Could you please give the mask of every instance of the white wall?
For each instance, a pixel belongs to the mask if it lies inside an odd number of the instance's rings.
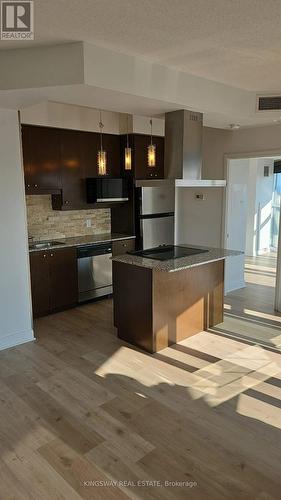
[[[132,133],[149,134],[151,133],[150,122],[150,117],[146,116],[128,114],[124,113],[120,113],[119,116],[120,130],[120,134],[126,134],[127,132]],[[165,136],[165,118],[158,118],[152,117],[152,130],[153,136]]]
[[[78,130],[98,132],[99,128],[100,114],[98,109],[80,106],[52,102],[48,101],[22,109],[21,112],[21,122],[25,124],[31,124],[54,127]],[[102,110],[102,121],[104,125],[104,133],[120,134],[119,113]]]
[[[79,84],[84,82],[84,67],[83,42],[75,42],[73,43],[53,44],[51,45],[36,47],[22,47],[18,49],[1,50],[0,57],[0,65],[1,69],[0,76],[0,88],[9,90],[22,88],[29,89],[36,89],[36,87],[46,87],[54,85],[60,86],[64,85]]]
[[[98,109],[88,107],[59,103],[50,101],[46,101],[41,103],[23,108],[20,113],[22,123],[78,130],[87,131],[99,132],[100,113]],[[123,134],[127,133],[127,124],[129,133],[133,132],[136,133],[150,134],[150,118],[146,116],[134,115],[128,115],[124,113],[120,113],[102,110],[102,120],[104,124],[104,133]],[[160,136],[164,136],[165,122],[163,118],[152,118],[153,128],[153,135]]]
[[[229,164],[228,175],[226,218],[226,224],[225,231],[226,235],[225,248],[244,252],[246,244],[246,231],[247,223],[248,201],[249,164],[249,159],[240,159],[238,160],[231,160]],[[225,273],[225,292],[227,293],[233,290],[241,288],[245,286],[244,275],[244,267],[245,257],[244,254],[230,257],[226,260]]]
[[[227,191],[227,202],[225,231],[226,237],[225,244],[226,248],[243,251],[248,256],[254,256],[259,255],[270,250],[272,196],[273,190],[273,169],[274,160],[271,158],[247,158],[245,159],[233,159],[229,160]],[[225,288],[226,292],[241,288],[245,286],[244,279],[244,256],[238,256],[227,259],[225,278]],[[264,166],[269,166],[269,177],[264,177]]]
[[[274,166],[274,160],[271,158],[252,158],[250,159],[230,160],[231,169],[238,165],[243,165],[247,174],[247,179],[244,179],[247,191],[247,220],[246,237],[245,254],[252,257],[262,254],[270,250],[271,232],[272,195],[273,194],[274,178],[273,174]],[[269,166],[269,177],[264,177],[264,167]]]
[[[271,158],[242,158],[229,160],[227,189],[226,196],[227,202],[225,228],[225,247],[234,250],[239,250],[251,257],[262,254],[270,250],[272,196],[274,181],[273,173],[274,167],[274,160]],[[225,290],[227,292],[241,288],[245,285],[244,280],[244,256],[239,256],[227,259],[225,278]],[[269,177],[264,177],[264,167],[269,166]]]
[[[280,155],[281,151],[281,132],[280,125],[274,125],[272,126],[251,128],[235,130],[235,131],[203,127],[203,162],[202,179],[224,179],[226,175],[225,166],[225,155],[233,156],[238,155],[244,158],[254,152],[260,152],[260,156],[267,156]],[[208,190],[210,193],[209,198],[210,204],[205,202],[202,217],[197,213],[197,207],[200,207],[199,202],[193,200],[198,188],[189,188],[184,190],[180,196],[192,201],[193,206],[188,213],[195,213],[196,220],[200,221],[200,229],[194,224],[187,224],[185,233],[188,237],[188,242],[197,241],[202,238],[206,244],[212,246],[219,247],[224,244],[223,238],[224,234],[224,222],[223,218],[224,210],[224,189]]]
[[[133,111],[138,114],[156,112],[186,108],[204,112],[209,123],[225,126],[230,122],[230,115],[236,124],[241,118],[252,121],[252,116],[255,111],[255,93],[189,74],[178,69],[156,63],[133,55],[117,52],[107,48],[79,42],[47,46],[33,47],[25,47],[18,49],[0,50],[0,89],[19,89],[20,93],[5,93],[0,91],[0,100],[2,107],[17,106],[19,102],[34,102],[34,98],[38,99],[43,98],[60,102],[84,103],[84,105],[99,107],[102,101],[104,109],[114,109],[120,111]]]
[[[146,116],[133,115],[133,132],[135,133],[150,134],[151,130],[150,123],[150,118]],[[165,119],[153,118],[152,121],[152,131],[153,135],[160,136],[164,136],[165,134]]]
[[[176,244],[188,244],[212,246],[217,247],[220,239],[220,224],[217,226],[217,221],[221,219],[221,206],[216,202],[220,194],[221,188],[176,188],[176,197],[175,202],[176,206],[175,213],[175,240]],[[203,200],[195,198],[196,193],[203,194]]]
[[[272,199],[274,182],[273,170],[274,168],[274,159],[266,159],[262,158],[257,160],[257,173],[256,196],[256,204],[255,211],[257,215],[256,218],[256,254],[260,255],[270,250],[271,232]],[[269,177],[264,177],[264,166],[269,166],[270,173]]]
[[[203,173],[202,177],[208,179],[221,179],[225,178],[226,173],[224,168],[225,164],[225,155],[238,155],[242,158],[249,156],[280,156],[281,150],[281,130],[280,125],[274,125],[265,127],[257,127],[232,131],[205,127],[203,129]],[[216,246],[221,245],[223,232],[223,189],[218,194],[214,211],[213,226],[215,234],[217,235]],[[202,231],[208,231],[207,221],[202,227]],[[215,217],[219,211],[219,217]],[[258,153],[254,155],[249,153]]]
[[[247,218],[246,239],[245,254],[248,256],[256,256],[256,196],[257,174],[257,159],[253,158],[254,159],[242,160],[248,162],[248,205]]]
[[[18,115],[16,111],[0,110],[0,225],[1,229],[0,238],[0,350],[24,342],[33,340],[29,276],[28,249],[23,173],[22,166]]]
[[[146,98],[165,102],[164,108],[175,109],[185,108],[192,103],[192,109],[207,111],[215,113],[230,113],[234,116],[239,116],[240,112],[244,116],[254,112],[255,106],[255,95],[249,91],[228,86],[220,83],[195,76],[181,71],[130,55],[114,52],[112,50],[84,43],[84,67],[85,83],[90,86],[106,89],[113,89],[128,95],[142,96]]]

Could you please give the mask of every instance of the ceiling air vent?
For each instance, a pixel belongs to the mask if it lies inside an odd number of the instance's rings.
[[[277,95],[273,96],[258,96],[257,106],[257,110],[260,111],[276,111],[281,110],[281,96],[275,96]]]

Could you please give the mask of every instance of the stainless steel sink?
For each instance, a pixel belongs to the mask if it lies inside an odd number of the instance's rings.
[[[31,243],[29,245],[29,249],[32,250],[38,250],[42,249],[42,250],[50,248],[56,246],[61,246],[65,245],[65,243],[57,241],[41,241],[43,242]]]

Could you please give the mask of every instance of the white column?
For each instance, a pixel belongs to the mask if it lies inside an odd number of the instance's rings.
[[[21,148],[19,123],[17,111],[0,109],[0,349],[2,349],[33,340],[30,285],[28,251],[28,245],[27,228]]]
[[[278,245],[277,258],[276,281],[275,296],[275,310],[279,312],[281,312],[281,264],[280,260],[281,254],[281,218],[280,216],[279,229]]]

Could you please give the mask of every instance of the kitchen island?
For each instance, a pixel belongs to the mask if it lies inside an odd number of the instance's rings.
[[[224,263],[226,257],[239,254],[241,252],[205,247],[199,247],[204,252],[174,259],[164,260],[158,260],[137,255],[126,254],[113,258],[114,321],[120,338],[151,353],[157,352],[190,336],[217,325],[223,321],[224,277]],[[190,245],[180,245],[186,248],[195,248]]]

